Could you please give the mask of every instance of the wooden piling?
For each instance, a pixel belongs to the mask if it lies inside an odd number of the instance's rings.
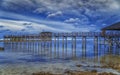
[[[62,40],[62,56],[64,59],[64,36],[61,37],[63,37]]]
[[[86,58],[86,36],[83,36],[82,39],[82,57],[83,59]]]
[[[98,37],[96,35],[94,38],[94,57],[98,57]]]
[[[65,37],[65,55],[67,58],[67,37]]]
[[[57,38],[57,56],[59,59],[59,35]]]
[[[56,35],[54,38],[54,58],[56,58]]]

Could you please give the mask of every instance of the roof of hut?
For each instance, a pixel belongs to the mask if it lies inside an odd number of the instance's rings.
[[[120,22],[113,24],[104,28],[101,29],[103,30],[120,30]]]
[[[51,33],[53,32],[42,32],[39,34]]]

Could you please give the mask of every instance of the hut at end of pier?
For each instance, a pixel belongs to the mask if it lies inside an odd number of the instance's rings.
[[[111,25],[103,28],[101,29],[102,31],[102,35],[105,35],[106,31],[112,32],[116,31],[114,32],[120,32],[120,22],[118,22],[116,23]]]

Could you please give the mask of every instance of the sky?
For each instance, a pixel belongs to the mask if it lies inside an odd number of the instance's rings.
[[[108,26],[112,24],[120,21],[120,0],[0,0],[0,37],[6,34],[11,34],[9,33],[16,34],[35,34],[35,33],[37,34],[43,31],[58,32],[95,32],[100,31],[101,28]]]

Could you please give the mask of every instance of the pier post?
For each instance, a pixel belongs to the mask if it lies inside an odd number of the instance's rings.
[[[67,35],[65,38],[65,55],[67,58]]]
[[[24,47],[23,48],[25,52],[27,52],[26,49],[26,36],[24,34],[24,40],[23,38],[24,43]]]
[[[59,35],[57,38],[57,56],[59,59]]]
[[[72,36],[72,59],[74,56],[74,46],[73,42],[74,38]]]
[[[41,50],[41,39],[39,35],[38,37],[38,54],[40,54]]]
[[[10,49],[9,42],[9,37],[8,36],[4,36],[4,42],[3,40],[4,44],[4,48],[5,50],[9,50]]]
[[[30,36],[30,45],[29,43],[30,47],[29,45],[30,49],[29,47],[30,50],[29,50],[31,54],[32,50],[31,52],[32,48],[32,36]]]
[[[116,49],[115,47],[116,53],[114,54],[119,55],[120,55],[120,41],[119,37],[116,37],[115,39],[116,45]]]
[[[82,57],[83,59],[86,58],[86,36],[83,36],[82,39]]]
[[[103,51],[104,49],[104,54],[108,54],[106,52],[106,38],[104,37],[103,36],[104,40],[103,38],[104,42],[104,46]]]
[[[50,44],[50,55],[49,53],[51,59],[52,57],[52,43],[53,41],[51,39]]]
[[[56,36],[54,36],[54,58],[56,58]]]
[[[61,37],[63,37],[62,42],[62,56],[64,59],[64,36]]]
[[[28,51],[30,54],[30,36],[29,34],[27,40],[28,38]]]
[[[28,44],[29,40],[28,39],[28,35],[26,35],[26,48],[28,53],[29,53]]]
[[[37,35],[36,38],[37,47],[36,48],[38,56],[39,54],[39,41],[40,43],[39,38]]]
[[[43,41],[41,37],[41,44],[40,42],[41,48],[40,50],[42,51],[40,52],[42,57],[43,52],[43,48],[42,44],[43,46]]]
[[[99,52],[100,57],[103,53],[102,46],[102,37],[99,37],[99,49],[98,47],[99,51]]]
[[[108,54],[112,54],[112,37],[109,37],[108,40]]]
[[[14,53],[15,51],[15,45],[14,47],[15,43],[14,35],[13,34],[12,41],[12,49]]]
[[[43,40],[43,46],[42,44],[43,48],[42,51],[43,53],[41,54],[45,55],[45,40]]]
[[[16,51],[18,51],[18,46],[19,48],[18,41],[18,35],[16,38]]]
[[[94,38],[94,57],[98,58],[98,37],[96,35]]]
[[[35,53],[34,46],[34,42],[35,44],[34,39],[34,35],[32,35],[32,51],[33,55]]]
[[[9,49],[9,42],[8,37],[4,37],[4,42],[3,40],[4,44],[4,49],[7,50]]]
[[[36,35],[34,35],[34,42],[33,40],[34,46],[33,47],[35,55],[37,53],[37,49],[35,48],[37,48],[36,41],[37,43],[36,39]]]
[[[74,45],[75,53],[74,51],[75,55],[75,59],[76,57],[76,36],[74,36]]]
[[[11,51],[13,51],[13,35],[11,35]]]
[[[72,57],[75,58],[76,58],[76,36],[72,36]]]
[[[8,37],[4,36],[4,48],[6,51],[8,46],[7,45],[7,38]]]

